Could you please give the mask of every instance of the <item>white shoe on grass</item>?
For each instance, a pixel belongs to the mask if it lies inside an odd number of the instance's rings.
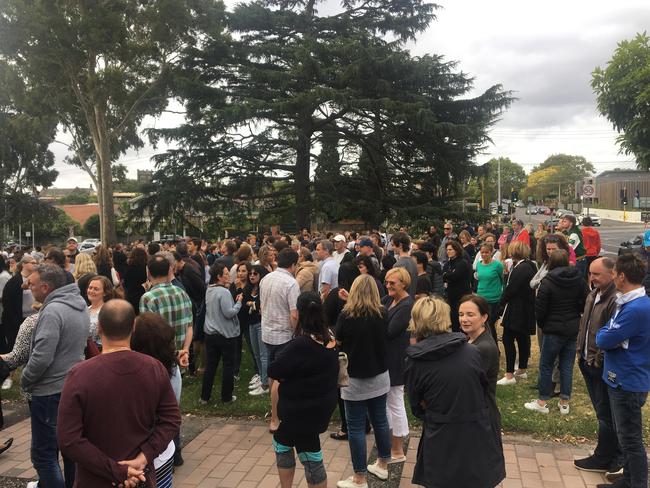
[[[548,406],[543,406],[539,404],[537,400],[532,400],[532,401],[524,404],[524,407],[529,410],[535,411],[539,413],[548,414],[549,412]]]
[[[515,385],[517,381],[514,377],[510,378],[508,378],[504,376],[504,377],[499,380],[498,380],[496,384],[501,386],[508,385]]]

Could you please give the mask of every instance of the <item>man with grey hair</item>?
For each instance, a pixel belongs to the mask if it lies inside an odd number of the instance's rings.
[[[82,360],[90,328],[90,321],[86,304],[76,283],[67,284],[66,273],[57,265],[43,264],[36,267],[27,280],[34,300],[43,304],[32,337],[29,359],[22,373],[21,388],[32,395],[30,410],[32,439],[31,459],[42,485],[48,488],[63,488],[65,484],[58,460],[58,448],[56,434],[58,407],[62,389],[68,373],[73,366]],[[74,481],[75,467],[73,463],[64,457],[64,469],[67,486],[72,486]],[[28,488],[38,487],[38,482],[30,482]]]
[[[593,454],[587,458],[573,460],[575,467],[581,470],[600,472],[618,472],[621,466],[621,454],[613,421],[607,386],[603,379],[603,351],[596,346],[596,333],[609,321],[616,311],[616,287],[614,281],[614,271],[615,261],[607,256],[595,260],[590,264],[589,279],[594,288],[587,297],[583,314],[580,323],[577,341],[578,364],[598,420],[598,442]]]
[[[338,278],[339,264],[332,256],[332,254],[334,247],[331,241],[324,239],[317,243],[316,248],[316,252],[320,261],[320,269],[318,281],[318,291],[323,301],[326,298],[330,291],[330,290],[338,287]]]

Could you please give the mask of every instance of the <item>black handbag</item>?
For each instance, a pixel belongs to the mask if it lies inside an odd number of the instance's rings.
[[[3,382],[11,373],[11,369],[7,363],[2,359],[0,357],[0,382]]]

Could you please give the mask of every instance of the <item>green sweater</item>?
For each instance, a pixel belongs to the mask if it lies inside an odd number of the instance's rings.
[[[478,283],[477,294],[483,297],[490,303],[496,303],[500,300],[503,290],[503,280],[504,266],[499,260],[493,260],[487,265],[479,261],[477,265],[477,273]]]

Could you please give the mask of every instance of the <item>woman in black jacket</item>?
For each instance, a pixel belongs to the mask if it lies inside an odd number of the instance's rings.
[[[479,350],[467,343],[467,337],[462,333],[450,333],[449,306],[439,298],[429,297],[417,301],[413,308],[411,331],[417,342],[407,348],[406,383],[413,414],[423,421],[423,430],[418,449],[412,483],[431,488],[495,488],[505,477],[505,466],[499,431],[495,429],[488,402],[488,385]]]
[[[394,462],[402,462],[406,459],[403,447],[403,438],[409,434],[409,429],[404,400],[404,373],[406,350],[409,344],[409,337],[408,328],[412,309],[414,302],[409,293],[411,278],[409,272],[404,267],[395,267],[387,272],[385,279],[388,295],[382,299],[388,321],[387,344],[387,355],[391,386],[387,398],[387,405],[388,421],[392,432],[391,449],[391,456]]]
[[[535,294],[529,285],[537,270],[535,263],[529,260],[530,250],[528,245],[520,241],[515,241],[508,246],[513,263],[500,303],[504,310],[502,317],[502,325],[504,329],[502,337],[506,359],[506,375],[498,381],[496,385],[512,385],[516,383],[516,378],[523,379],[527,378],[526,372],[530,353],[531,341],[529,336],[535,334]],[[518,353],[518,369],[515,373],[515,362]]]
[[[131,251],[125,266],[123,268],[123,283],[126,293],[126,299],[133,307],[137,315],[139,312],[139,303],[142,296],[145,292],[143,285],[147,280],[147,255],[144,249],[135,246]]]
[[[448,304],[450,305],[452,330],[456,332],[460,331],[460,327],[458,317],[458,310],[460,299],[465,295],[471,292],[470,279],[471,281],[471,267],[464,255],[463,247],[457,241],[451,240],[446,243],[446,251],[448,259],[443,268],[443,279],[446,285],[446,295]]]
[[[295,471],[294,447],[305,469],[305,477],[309,487],[327,487],[327,481],[319,435],[327,429],[330,418],[337,404],[338,354],[334,348],[329,348],[332,338],[326,325],[320,296],[312,292],[304,292],[297,299],[298,322],[293,340],[288,343],[283,354],[268,366],[268,375],[279,380],[278,414],[281,422],[273,437],[273,443],[279,475],[282,486],[291,486]]]
[[[543,413],[549,413],[547,403],[553,394],[552,375],[554,363],[559,357],[560,385],[559,411],[563,415],[569,414],[569,403],[572,387],[573,364],[575,360],[576,342],[581,315],[583,311],[588,290],[582,274],[576,266],[569,266],[569,256],[565,250],[555,250],[550,254],[548,266],[549,272],[542,280],[538,291],[535,306],[537,322],[544,335],[540,357],[539,390],[539,399],[524,404],[527,409]]]

